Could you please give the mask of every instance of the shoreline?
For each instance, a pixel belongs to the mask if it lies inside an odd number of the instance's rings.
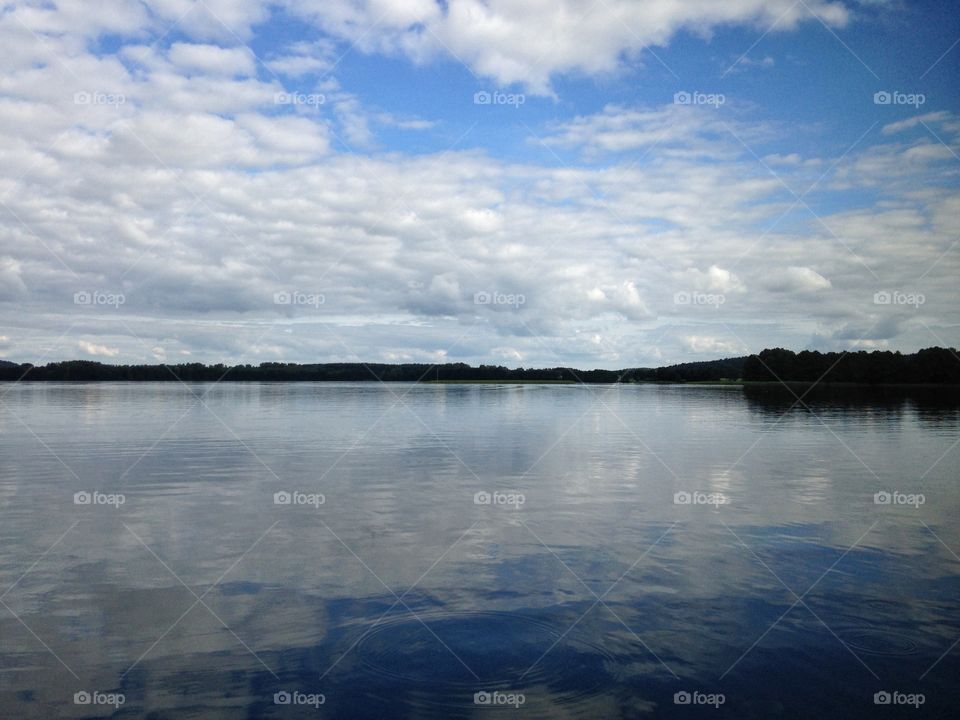
[[[787,380],[782,381],[756,380],[708,380],[686,381],[656,380],[606,381],[584,381],[560,379],[437,379],[425,380],[388,379],[375,378],[359,379],[234,379],[226,377],[219,379],[183,379],[171,377],[167,379],[152,378],[146,379],[113,378],[91,379],[66,379],[42,378],[0,379],[0,386],[23,384],[158,384],[217,384],[221,383],[238,384],[291,384],[366,383],[444,385],[565,385],[676,386],[766,388],[803,388],[810,387],[838,389],[933,389],[960,390],[960,384],[916,383],[878,383],[831,381]]]

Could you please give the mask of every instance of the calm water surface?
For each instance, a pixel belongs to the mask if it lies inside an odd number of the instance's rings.
[[[795,408],[789,395],[730,387],[339,384],[49,384],[0,385],[0,716],[13,718],[136,717],[169,718],[314,717],[318,718],[957,717],[960,712],[960,447],[960,406],[942,393],[818,396]],[[887,692],[892,704],[875,705],[875,693]]]

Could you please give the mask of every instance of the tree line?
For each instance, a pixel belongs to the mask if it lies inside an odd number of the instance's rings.
[[[473,366],[463,363],[429,364],[335,363],[309,364],[279,363],[246,364],[233,366],[193,363],[170,365],[112,365],[83,360],[56,362],[41,366],[0,363],[0,380],[51,381],[279,381],[361,381],[406,382],[453,381],[610,383],[627,382],[678,382],[740,377],[744,358],[692,363],[660,368],[637,368],[621,370],[592,369],[584,370],[566,367],[542,368],[510,368],[494,365]]]
[[[781,348],[767,349],[746,359],[743,368],[743,380],[748,381],[782,381],[881,384],[960,384],[960,359],[955,349],[932,347],[910,354],[888,351],[828,352],[804,351],[798,353]]]
[[[960,384],[960,361],[955,350],[933,347],[912,354],[884,351],[846,353],[807,351],[798,353],[780,348],[768,349],[752,356],[680,364],[657,368],[604,369],[582,370],[565,367],[545,368],[509,368],[497,365],[472,366],[464,363],[428,364],[336,363],[309,364],[271,363],[235,365],[190,363],[173,365],[112,365],[82,360],[56,362],[41,366],[0,361],[0,381],[221,381],[354,381],[413,382],[424,381],[624,383],[649,382],[705,382],[727,380],[861,383],[866,384]]]

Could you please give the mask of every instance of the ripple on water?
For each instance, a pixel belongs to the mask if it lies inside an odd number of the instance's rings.
[[[868,627],[855,627],[846,629],[838,629],[837,633],[851,649],[874,655],[891,656],[906,656],[916,654],[919,649],[918,644],[909,636],[893,631]]]
[[[485,612],[448,612],[418,613],[423,623],[409,615],[384,621],[368,632],[358,644],[357,651],[363,671],[389,685],[403,684],[412,691],[429,688],[429,697],[434,704],[460,704],[480,689],[523,692],[532,688],[548,688],[553,703],[572,705],[607,692],[614,684],[613,657],[603,648],[561,627],[517,613],[489,611]]]

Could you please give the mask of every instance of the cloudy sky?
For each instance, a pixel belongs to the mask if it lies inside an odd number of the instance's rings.
[[[960,189],[960,16],[950,0],[276,0],[41,0],[0,5],[0,358],[38,363],[77,357],[111,362],[444,361],[534,366],[633,367],[745,354],[767,347],[900,349],[960,344]]]

